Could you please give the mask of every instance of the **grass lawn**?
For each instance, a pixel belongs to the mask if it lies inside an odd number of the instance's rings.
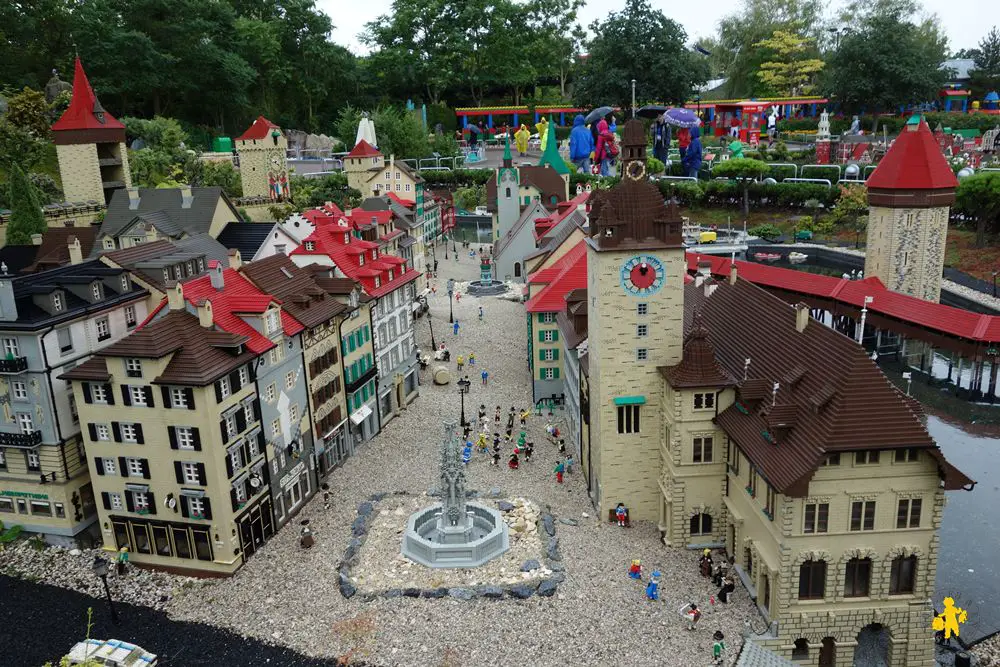
[[[961,230],[951,228],[948,233],[945,258],[945,266],[955,268],[980,279],[987,281],[992,280],[992,271],[1000,271],[1000,245],[992,244],[982,248],[975,248],[975,232],[971,230]]]

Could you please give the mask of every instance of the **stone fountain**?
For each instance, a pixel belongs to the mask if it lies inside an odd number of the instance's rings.
[[[492,265],[490,256],[487,253],[483,252],[479,254],[480,264],[480,279],[472,281],[468,284],[467,289],[468,294],[478,296],[489,296],[502,294],[508,290],[507,284],[492,277]]]
[[[411,560],[429,567],[440,568],[464,568],[480,566],[509,550],[508,528],[499,511],[473,502],[466,502],[464,466],[461,462],[461,450],[456,432],[456,422],[450,421],[444,424],[444,440],[441,447],[440,471],[442,502],[415,512],[409,517],[402,541],[402,554]]]

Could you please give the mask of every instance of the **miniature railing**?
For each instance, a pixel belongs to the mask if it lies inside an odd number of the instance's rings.
[[[803,165],[799,170],[798,177],[805,178],[807,171],[812,171],[835,170],[837,173],[837,180],[841,179],[842,173],[841,166],[836,164],[812,164],[808,165]]]
[[[829,179],[813,178],[791,178],[789,179],[785,179],[781,182],[789,183],[787,182],[797,182],[810,183],[825,184],[829,188],[833,188],[833,183]]]
[[[798,165],[791,163],[768,163],[768,168],[777,168],[792,167],[792,178],[798,177]],[[780,179],[784,181],[784,178]]]
[[[0,359],[0,373],[11,374],[21,373],[27,370],[28,364],[26,357],[15,357],[13,358],[6,358]]]

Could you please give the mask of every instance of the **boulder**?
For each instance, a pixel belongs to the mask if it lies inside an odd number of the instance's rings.
[[[466,601],[474,599],[477,595],[475,590],[469,588],[459,587],[456,587],[448,589],[448,595],[453,598]]]
[[[489,490],[489,497],[494,498],[498,498],[502,493],[501,489],[498,487],[494,487]]]
[[[479,595],[484,598],[495,599],[499,599],[503,597],[503,589],[497,586],[483,586],[478,589]]]
[[[383,593],[383,597],[388,598],[397,598],[403,596],[403,590],[398,588],[388,590]]]
[[[365,535],[366,531],[366,521],[364,516],[358,516],[352,524],[352,535],[355,537],[361,537]]]
[[[498,509],[503,512],[509,512],[514,510],[515,506],[511,503],[507,501],[502,500],[498,502]]]
[[[558,550],[558,538],[552,537],[549,540],[546,554],[549,559],[553,561],[562,561],[561,555]]]
[[[566,577],[565,572],[554,572],[549,578],[550,581],[558,583],[565,581]]]
[[[579,525],[577,520],[570,518],[560,518],[559,520],[563,525],[577,526]]]
[[[448,588],[440,588],[423,590],[420,597],[431,599],[439,599],[448,596]]]
[[[352,597],[356,594],[357,590],[356,588],[347,576],[341,571],[339,583],[340,591],[343,597],[348,599]]]
[[[554,595],[558,587],[556,582],[552,580],[546,580],[541,582],[537,590],[537,595],[544,597],[550,597]]]
[[[529,572],[533,570],[540,569],[541,565],[538,560],[534,559],[530,559],[525,561],[521,566],[521,572]]]
[[[359,516],[366,517],[372,513],[373,509],[373,503],[366,501],[359,504],[357,508],[357,512]]]
[[[527,585],[522,584],[511,587],[508,591],[509,597],[520,599],[526,599],[531,597],[534,592],[533,588]]]
[[[542,523],[546,533],[550,536],[555,536],[555,527],[553,518],[550,514],[546,514],[542,516]]]

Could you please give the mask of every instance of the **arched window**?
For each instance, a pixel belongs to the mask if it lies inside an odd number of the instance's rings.
[[[822,560],[810,560],[803,563],[800,567],[799,590],[799,598],[804,600],[807,599],[823,599],[825,590],[826,562]]]
[[[870,589],[871,569],[872,562],[870,558],[852,558],[847,563],[845,575],[845,597],[868,597]]]
[[[519,262],[515,262],[513,267],[514,271],[514,277],[521,277],[521,266]]]
[[[891,566],[890,579],[890,594],[910,594],[914,592],[917,563],[917,556],[900,556],[893,559]]]
[[[807,659],[809,656],[809,649],[807,640],[804,638],[800,638],[795,640],[792,652],[792,659],[795,660]]]
[[[700,513],[691,517],[690,522],[690,535],[710,535],[712,532],[712,516],[706,513]]]

